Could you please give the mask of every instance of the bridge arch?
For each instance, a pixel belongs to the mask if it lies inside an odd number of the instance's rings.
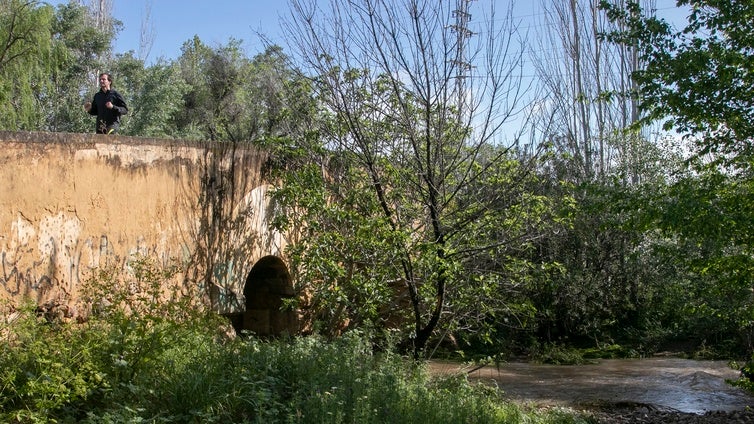
[[[87,309],[80,287],[103,267],[125,270],[131,257],[144,257],[158,266],[172,267],[178,265],[182,268],[165,287],[188,285],[197,290],[186,290],[199,303],[228,318],[236,329],[247,329],[263,336],[299,332],[298,311],[280,311],[281,307],[294,293],[284,254],[287,241],[296,235],[278,233],[270,224],[276,210],[269,195],[268,153],[252,145],[155,139],[87,134],[0,131],[0,179],[3,183],[0,196],[0,304],[7,301],[16,306],[29,299],[40,305],[52,304],[67,308],[73,318],[85,318]]]
[[[240,329],[250,331],[261,337],[272,337],[288,334],[293,335],[299,332],[298,314],[295,309],[283,308],[285,300],[295,297],[292,281],[286,265],[279,257],[272,255],[262,257],[256,262],[247,276],[243,291],[245,302],[245,309]]]

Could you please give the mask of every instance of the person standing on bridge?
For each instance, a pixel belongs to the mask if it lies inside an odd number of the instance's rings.
[[[112,82],[112,76],[108,73],[100,73],[99,78],[100,91],[94,94],[92,102],[88,102],[84,104],[84,108],[89,114],[97,116],[96,127],[96,133],[101,134],[112,134],[118,130],[121,116],[127,114],[128,110],[125,100],[118,92],[111,88]]]

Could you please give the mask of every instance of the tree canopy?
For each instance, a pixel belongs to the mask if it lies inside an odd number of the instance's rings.
[[[638,86],[636,93],[646,120],[664,119],[665,127],[697,139],[698,154],[710,154],[727,163],[740,159],[744,162],[751,162],[751,142],[754,134],[754,63],[751,58],[754,47],[754,3],[747,1],[699,1],[679,0],[677,6],[691,9],[686,25],[676,30],[670,23],[652,16],[643,16],[638,2],[628,2],[624,8],[603,2],[612,19],[621,21],[627,30],[613,35],[612,40],[635,45],[645,66],[633,74]]]

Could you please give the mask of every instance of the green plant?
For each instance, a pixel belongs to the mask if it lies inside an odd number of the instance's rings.
[[[152,284],[167,276],[146,262],[140,262],[144,269],[125,276],[106,272],[91,281],[88,293],[106,296],[86,323],[51,321],[37,315],[32,304],[26,306],[0,325],[3,342],[0,347],[0,421],[12,423],[58,422],[95,423],[203,423],[250,422],[279,423],[454,423],[579,422],[579,415],[528,410],[504,401],[496,388],[470,383],[464,375],[436,378],[423,365],[396,354],[389,337],[379,339],[386,343],[375,349],[374,336],[356,330],[331,340],[316,336],[264,341],[253,338],[232,338],[220,336],[227,323],[207,311],[186,309],[178,298],[165,306],[154,291],[168,284]]]
[[[731,380],[727,382],[735,387],[739,387],[751,393],[754,393],[754,354],[751,359],[747,362],[742,365],[735,362],[730,364],[732,368],[739,369],[741,373],[739,378],[736,380]]]
[[[103,342],[95,328],[87,325],[75,326],[60,322],[51,322],[37,314],[35,305],[25,304],[15,312],[14,317],[3,329],[3,341],[0,345],[0,409],[0,421],[33,422],[47,422],[46,416],[73,406],[86,404],[110,387],[98,359],[97,352],[103,348]]]
[[[547,343],[543,344],[537,344],[532,347],[530,354],[532,361],[548,364],[563,365],[570,365],[581,364],[585,362],[584,358],[578,350],[574,348],[565,345],[553,343]]]

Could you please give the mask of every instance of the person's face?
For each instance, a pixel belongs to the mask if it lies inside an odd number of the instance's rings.
[[[99,82],[101,90],[106,91],[110,90],[110,82],[107,75],[101,75],[99,78]]]

